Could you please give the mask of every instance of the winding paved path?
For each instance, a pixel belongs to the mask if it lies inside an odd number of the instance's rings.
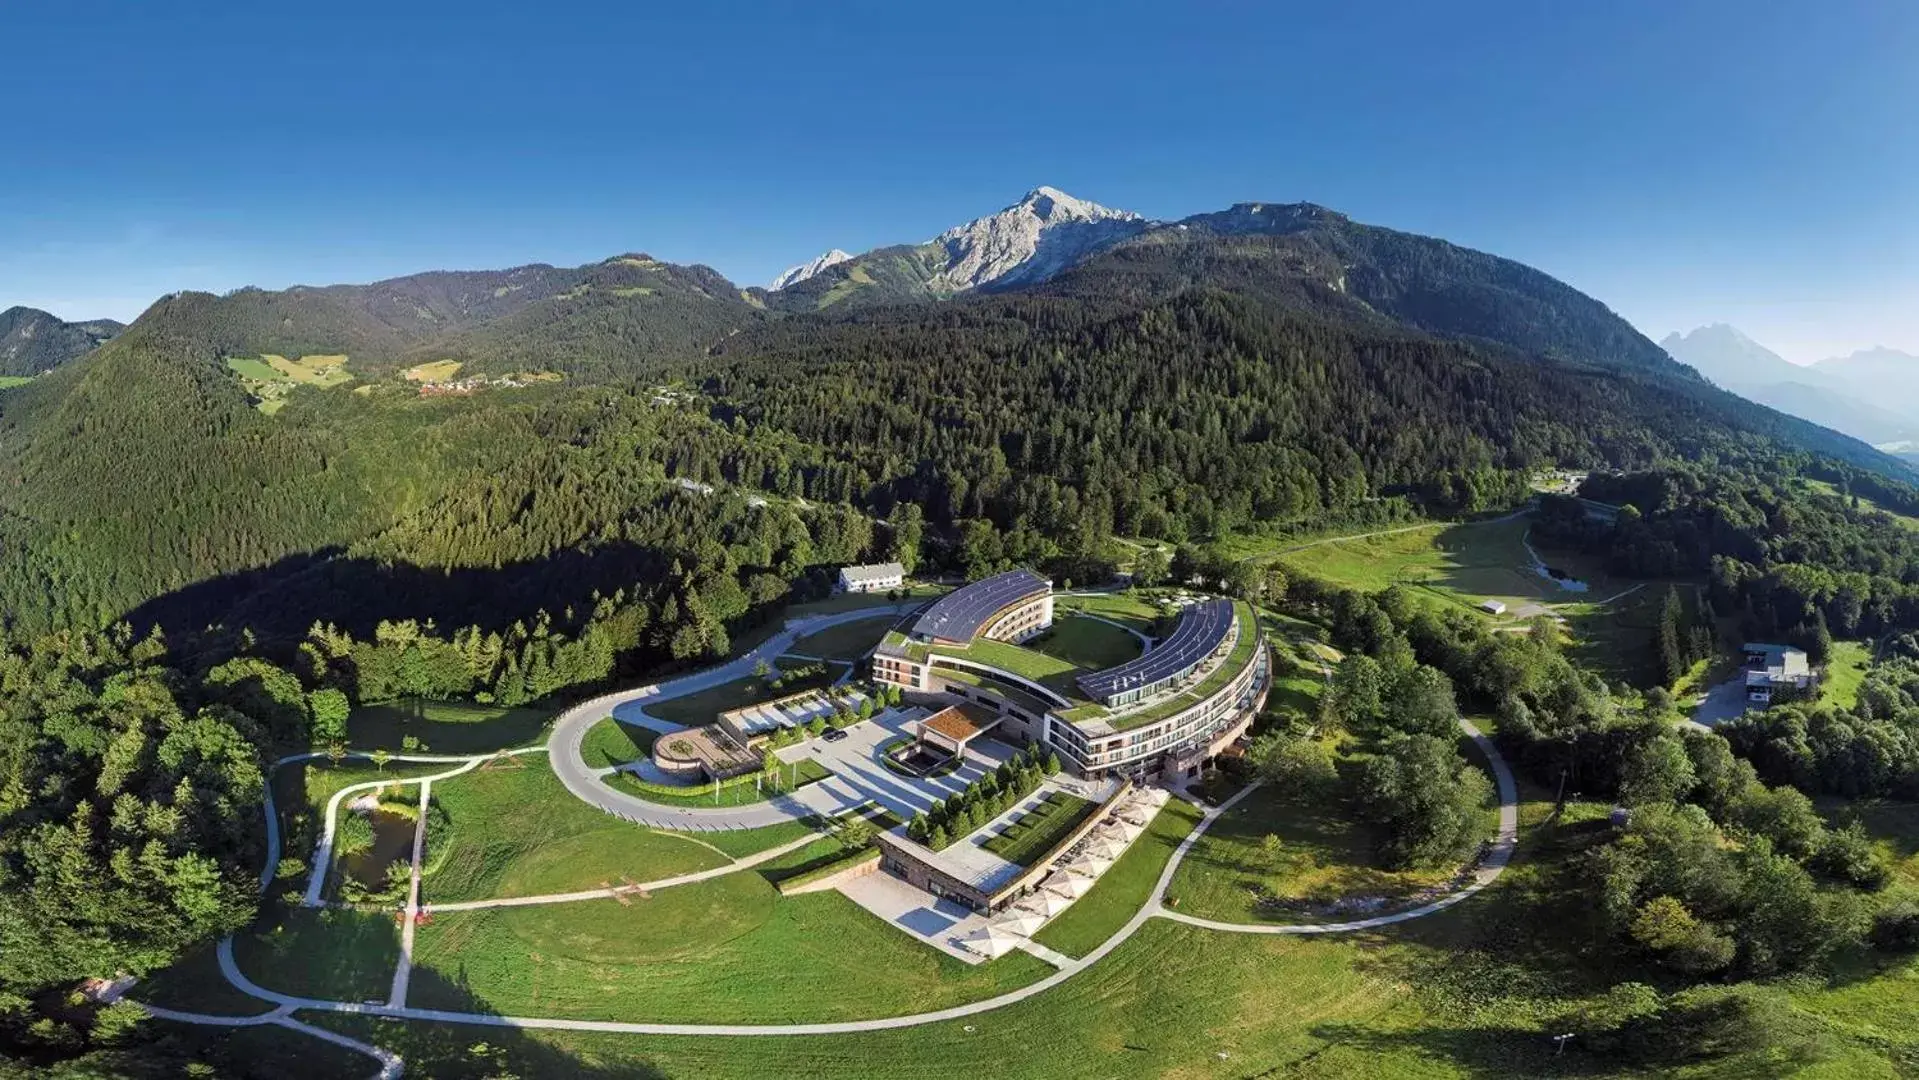
[[[1509,768],[1490,740],[1462,718],[1461,727],[1483,753],[1494,775],[1500,800],[1498,834],[1470,884],[1433,902],[1404,911],[1347,922],[1303,925],[1242,924],[1200,918],[1165,908],[1165,893],[1183,860],[1215,821],[1258,787],[1257,782],[1206,813],[1170,856],[1145,904],[1101,945],[1077,960],[1050,951],[1043,957],[1058,970],[1036,982],[992,998],[919,1014],[852,1021],[766,1025],[629,1022],[510,1016],[405,1007],[403,974],[396,972],[393,998],[386,1004],[333,1001],[285,994],[254,984],[235,964],[231,936],[220,943],[217,956],[223,974],[232,986],[276,1007],[254,1016],[217,1016],[144,1006],[155,1017],[189,1023],[237,1026],[276,1024],[372,1055],[382,1062],[381,1078],[399,1077],[401,1059],[386,1051],[291,1018],[295,1011],[308,1010],[426,1021],[527,1029],[557,1029],[629,1034],[742,1037],[847,1034],[905,1028],[981,1015],[1038,996],[1091,967],[1129,940],[1149,919],[1161,918],[1218,932],[1270,935],[1332,934],[1367,930],[1428,916],[1458,903],[1495,881],[1510,862],[1517,843],[1518,813],[1516,785]],[[590,700],[562,715],[547,746],[522,748],[508,753],[537,753],[557,745],[562,752],[549,755],[556,772],[576,795],[615,814],[608,804],[634,803],[648,810],[660,809],[603,787],[579,755],[580,738],[589,725],[623,702],[695,692],[749,672],[757,659],[783,651],[797,636],[892,609],[869,609],[789,622],[782,632],[745,656],[704,673]],[[460,767],[433,776],[371,782],[342,789],[330,799],[324,835],[317,856],[330,856],[335,812],[346,792],[393,783],[421,783],[423,806],[429,783],[466,772],[495,755],[460,758],[396,754],[391,760],[457,761]],[[449,904],[435,908],[443,911],[605,899],[624,890],[606,889],[578,893]],[[629,888],[666,888],[740,871],[818,838],[812,836],[727,866]],[[269,785],[266,801],[271,859],[262,874],[263,889],[271,879],[280,844]],[[313,879],[323,886],[327,859],[316,856]],[[665,827],[685,827],[676,814]],[[418,905],[414,890],[408,907]],[[298,755],[285,761],[324,755]],[[416,891],[419,853],[415,853]]]

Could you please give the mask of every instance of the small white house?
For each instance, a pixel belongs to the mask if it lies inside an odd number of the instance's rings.
[[[840,591],[850,593],[883,592],[903,586],[905,572],[902,565],[896,562],[842,567],[840,572],[838,586]]]
[[[1504,602],[1496,600],[1486,600],[1477,605],[1482,610],[1495,616],[1502,615],[1506,612],[1507,606]]]

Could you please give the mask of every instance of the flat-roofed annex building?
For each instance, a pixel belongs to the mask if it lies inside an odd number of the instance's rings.
[[[847,593],[861,593],[882,592],[902,587],[906,573],[899,562],[858,565],[844,567],[839,571],[838,590]]]

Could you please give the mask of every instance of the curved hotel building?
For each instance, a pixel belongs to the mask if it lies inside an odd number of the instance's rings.
[[[1105,670],[1061,674],[1059,662],[1018,646],[1052,626],[1054,611],[1050,581],[1023,568],[970,584],[938,600],[905,631],[889,635],[872,657],[874,678],[930,698],[972,701],[995,709],[1011,735],[1050,746],[1069,770],[1090,779],[1196,775],[1202,763],[1244,735],[1264,703],[1270,682],[1270,657],[1250,605],[1228,599],[1207,599],[1182,607],[1173,630],[1139,657]]]

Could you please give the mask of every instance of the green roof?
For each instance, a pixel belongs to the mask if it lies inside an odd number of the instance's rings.
[[[1075,723],[1095,719],[1105,719],[1112,731],[1119,732],[1133,729],[1168,717],[1203,700],[1222,689],[1255,658],[1258,644],[1258,625],[1251,606],[1243,601],[1235,601],[1235,608],[1239,629],[1238,638],[1232,651],[1224,662],[1196,687],[1158,702],[1144,709],[1103,716],[1071,716],[1060,712],[1061,718]]]

